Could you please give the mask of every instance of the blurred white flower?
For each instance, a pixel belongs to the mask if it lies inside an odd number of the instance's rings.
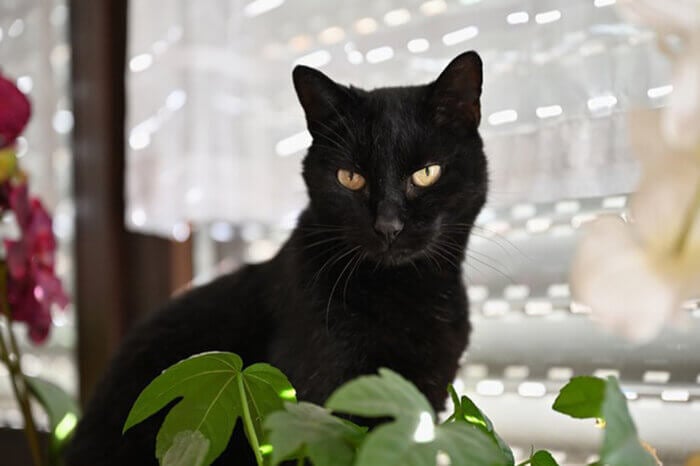
[[[700,141],[700,131],[697,123],[700,112],[700,0],[621,0],[619,4],[622,13],[627,15],[632,21],[652,28],[659,34],[659,46],[669,57],[673,64],[673,92],[670,97],[668,109],[664,112],[662,124],[663,133],[666,140],[672,147],[688,149],[695,147]]]
[[[700,294],[700,153],[674,150],[664,144],[659,132],[658,112],[640,112],[630,116],[631,140],[641,159],[643,170],[638,191],[632,196],[628,223],[618,216],[604,216],[587,225],[574,260],[571,279],[574,298],[590,307],[594,318],[604,326],[634,341],[641,342],[654,338],[667,321],[679,321],[682,317],[681,302]]]

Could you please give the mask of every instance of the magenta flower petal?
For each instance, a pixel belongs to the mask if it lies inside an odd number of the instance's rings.
[[[12,145],[24,129],[28,122],[31,114],[31,104],[27,98],[16,86],[12,81],[0,76],[0,102],[3,102],[0,106],[0,149]]]

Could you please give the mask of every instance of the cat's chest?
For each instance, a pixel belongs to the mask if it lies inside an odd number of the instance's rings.
[[[417,283],[390,287],[361,283],[362,287],[349,289],[348,294],[340,299],[314,300],[313,306],[298,310],[297,318],[285,325],[273,346],[273,354],[280,358],[302,398],[322,402],[338,385],[359,375],[377,372],[378,367],[389,367],[409,378],[427,393],[434,387],[440,387],[437,396],[443,396],[445,384],[452,380],[458,359],[465,347],[468,331],[464,290],[461,286],[423,289]]]

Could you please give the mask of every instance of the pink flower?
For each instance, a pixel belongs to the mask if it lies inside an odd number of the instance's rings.
[[[25,95],[17,88],[13,82],[5,78],[0,75],[0,149],[12,145],[28,123],[31,113],[31,106],[29,101]]]
[[[51,308],[55,305],[63,309],[68,303],[68,298],[54,272],[54,261],[56,245],[50,217],[38,199],[29,197],[27,184],[14,185],[8,182],[2,185],[7,205],[14,213],[22,236],[17,240],[4,240],[7,255],[6,259],[8,270],[8,301],[14,320],[25,322],[29,325],[29,336],[35,343],[41,343],[47,338],[51,323]]]

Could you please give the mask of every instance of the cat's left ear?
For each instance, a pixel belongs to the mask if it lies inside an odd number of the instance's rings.
[[[474,50],[464,53],[453,59],[437,79],[431,86],[430,102],[433,109],[436,123],[440,125],[478,127],[481,117],[480,99],[483,79],[481,58]]]
[[[341,110],[345,105],[349,96],[349,89],[336,83],[320,71],[303,65],[297,65],[293,71],[293,82],[299,100],[306,114],[307,125],[312,134],[319,125],[323,126],[327,120],[340,117]]]

